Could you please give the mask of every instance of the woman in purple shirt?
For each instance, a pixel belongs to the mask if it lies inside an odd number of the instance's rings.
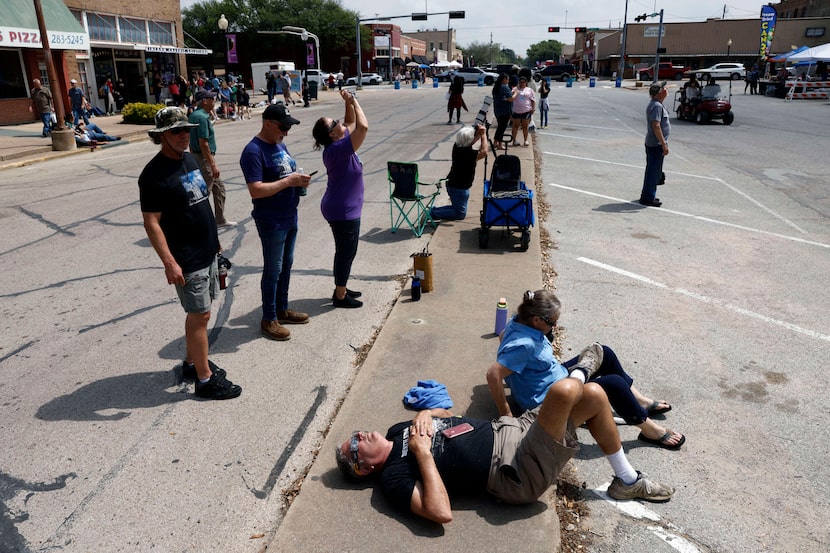
[[[345,114],[342,122],[332,118],[322,117],[316,122],[312,132],[315,142],[315,149],[323,148],[323,161],[328,173],[327,188],[321,203],[321,212],[330,225],[335,242],[335,253],[333,266],[335,289],[332,299],[334,307],[357,308],[362,306],[362,302],[357,299],[362,293],[347,289],[347,283],[357,250],[364,193],[363,166],[356,152],[364,141],[368,131],[368,122],[358,102],[350,91],[343,90],[339,92],[345,104]]]

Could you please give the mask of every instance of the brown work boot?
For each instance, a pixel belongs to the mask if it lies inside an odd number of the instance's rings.
[[[294,311],[289,309],[287,310],[277,312],[278,322],[281,324],[305,324],[309,322],[309,314]]]
[[[285,341],[290,339],[290,332],[281,326],[278,321],[267,321],[263,320],[261,323],[261,331],[265,336],[278,341]]]

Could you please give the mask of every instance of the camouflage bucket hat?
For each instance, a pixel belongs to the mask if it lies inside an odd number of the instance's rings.
[[[159,135],[169,130],[176,128],[193,128],[199,126],[196,124],[189,123],[186,111],[179,107],[167,107],[158,111],[155,116],[156,128],[147,132],[152,135]]]

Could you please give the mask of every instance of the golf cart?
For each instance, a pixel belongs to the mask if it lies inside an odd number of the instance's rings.
[[[704,124],[720,118],[725,125],[730,125],[734,120],[734,114],[731,110],[731,80],[729,84],[730,89],[729,98],[722,97],[720,87],[712,78],[707,85],[695,97],[687,98],[687,87],[683,87],[675,93],[673,108],[679,120],[687,120],[694,121],[699,124]]]

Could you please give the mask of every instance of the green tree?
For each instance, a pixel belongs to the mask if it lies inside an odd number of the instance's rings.
[[[510,49],[502,49],[500,45],[496,44],[472,42],[467,46],[462,48],[465,60],[465,62],[472,58],[475,65],[516,63],[517,59],[514,51]]]
[[[188,35],[217,54],[220,66],[225,47],[224,38],[216,23],[223,13],[229,22],[228,33],[236,33],[240,59],[240,70],[244,73],[244,66],[256,61],[291,60],[305,60],[305,48],[296,35],[275,35],[259,34],[259,31],[278,31],[287,25],[301,27],[318,36],[320,43],[321,66],[334,69],[339,67],[341,57],[355,55],[355,22],[356,12],[342,8],[338,0],[205,0],[182,10],[182,20],[186,39],[189,43]],[[361,41],[365,49],[371,48],[372,40],[370,29],[361,27]]]
[[[530,66],[535,65],[537,61],[539,62],[543,62],[547,60],[558,60],[563,50],[564,44],[555,40],[547,40],[531,45],[527,51],[527,65]]]

